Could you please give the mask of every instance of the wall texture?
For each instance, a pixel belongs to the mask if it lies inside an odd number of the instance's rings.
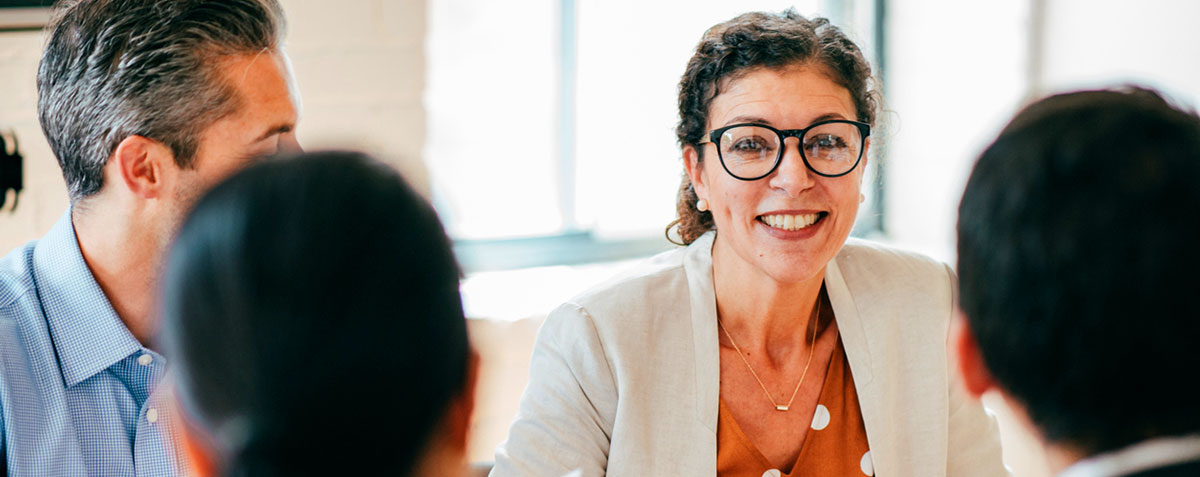
[[[0,32],[0,130],[13,133],[18,137],[24,158],[24,189],[17,209],[13,212],[11,198],[0,214],[0,254],[5,254],[29,240],[39,237],[48,230],[64,211],[68,203],[65,185],[56,162],[41,132],[36,113],[36,72],[42,48],[42,34],[36,31]]]
[[[345,148],[364,150],[396,166],[407,175],[417,189],[429,194],[428,178],[420,159],[425,133],[425,116],[422,99],[424,87],[426,0],[346,0],[335,2],[304,0],[281,0],[289,23],[286,50],[291,58],[303,105],[298,132],[300,142],[306,149]],[[25,189],[16,212],[0,211],[0,255],[44,234],[65,211],[68,202],[61,173],[37,123],[35,75],[44,40],[38,31],[0,32],[0,130],[15,130],[25,156]]]

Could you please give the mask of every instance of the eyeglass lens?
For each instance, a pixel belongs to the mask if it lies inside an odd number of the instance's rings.
[[[770,172],[781,157],[781,136],[769,128],[748,125],[731,128],[721,135],[719,145],[722,160],[731,174],[741,178],[755,178],[763,176]],[[835,175],[846,173],[857,164],[863,143],[861,132],[853,123],[824,123],[806,131],[802,139],[801,150],[811,168],[822,174]]]

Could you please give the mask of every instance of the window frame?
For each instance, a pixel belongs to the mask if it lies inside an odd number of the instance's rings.
[[[576,141],[577,109],[576,98],[578,27],[578,0],[559,0],[560,12],[558,100],[557,169],[557,198],[563,227],[561,232],[521,238],[473,239],[452,239],[454,249],[464,273],[506,270],[558,265],[573,265],[620,260],[648,256],[677,247],[667,239],[665,223],[664,232],[628,238],[612,238],[602,237],[580,225],[576,213],[576,188],[577,172]],[[857,237],[885,237],[884,223],[886,182],[885,165],[880,152],[868,152],[871,182],[867,187],[875,187],[864,216],[862,211],[850,235]],[[885,76],[885,0],[857,0],[870,5],[873,55],[868,59],[875,67],[875,75],[882,80]],[[842,25],[847,21],[855,0],[823,0],[821,9],[834,24]],[[886,132],[886,126],[876,124],[872,130],[874,135]]]

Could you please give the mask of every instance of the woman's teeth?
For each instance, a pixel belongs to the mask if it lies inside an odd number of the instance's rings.
[[[781,229],[787,231],[793,231],[805,228],[817,222],[821,216],[820,212],[811,214],[795,215],[768,215],[760,216],[759,219],[770,227]]]

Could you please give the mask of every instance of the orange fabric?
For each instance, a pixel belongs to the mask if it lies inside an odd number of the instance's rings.
[[[717,438],[717,476],[722,477],[836,476],[856,476],[873,475],[873,464],[870,460],[868,442],[857,395],[842,343],[839,336],[818,401],[819,406],[814,414],[813,428],[808,431],[797,459],[788,474],[772,466],[740,428],[723,400],[719,402]]]

